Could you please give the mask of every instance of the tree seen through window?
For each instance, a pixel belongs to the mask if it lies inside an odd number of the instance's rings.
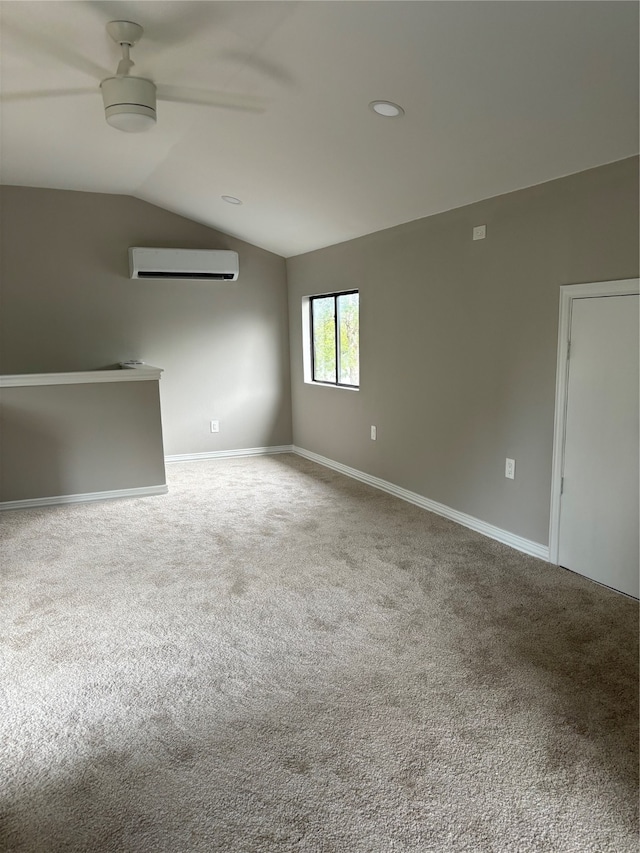
[[[359,387],[359,295],[357,291],[311,297],[311,315],[313,366],[313,381],[324,383],[354,387]]]

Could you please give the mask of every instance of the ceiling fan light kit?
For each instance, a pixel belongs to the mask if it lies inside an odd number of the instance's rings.
[[[144,78],[125,76],[107,78],[100,83],[105,111],[105,117],[108,124],[119,130],[127,132],[138,132],[150,129],[156,122],[156,88],[153,82]]]

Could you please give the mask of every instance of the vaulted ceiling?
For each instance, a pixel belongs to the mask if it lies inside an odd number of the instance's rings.
[[[638,153],[638,4],[634,2],[365,2],[55,2],[2,2],[2,116],[1,179],[3,183],[134,195],[283,255],[290,256]],[[114,18],[134,21],[144,26],[144,37],[132,51],[136,74],[174,88],[174,95],[192,87],[207,104],[159,102],[157,126],[145,133],[125,134],[105,124],[99,80],[114,73],[120,54],[104,28]],[[401,118],[378,117],[367,105],[378,98],[397,102],[406,112]],[[242,205],[225,204],[223,194],[241,199]]]

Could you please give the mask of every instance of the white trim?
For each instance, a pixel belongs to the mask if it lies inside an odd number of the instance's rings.
[[[90,502],[121,498],[127,498],[144,497],[164,494],[168,494],[168,487],[165,483],[161,485],[90,493],[67,495],[63,495],[29,499],[0,502],[0,511],[16,510],[65,504]]]
[[[214,459],[279,454],[293,452],[293,445],[278,446],[249,448],[232,450],[182,454],[170,455],[165,456],[165,463],[174,463],[196,461],[204,461]]]
[[[559,540],[561,497],[561,486],[562,482],[569,358],[568,353],[571,325],[572,307],[573,299],[633,295],[640,293],[640,279],[628,279],[560,286],[559,326],[558,337],[555,407],[552,470],[549,546],[549,561],[557,565],[559,558]]]
[[[302,310],[302,323],[301,327],[302,333],[303,376],[304,383],[308,384],[312,384],[311,327],[311,319],[310,296],[303,296],[301,304]]]
[[[352,386],[342,385],[326,382],[328,383],[314,381],[310,380],[304,380],[305,385],[336,390],[348,391],[357,392],[360,390],[360,386]]]
[[[293,452],[303,457],[381,490],[436,514],[444,517],[526,554],[547,561],[549,557],[549,549],[545,546],[494,526],[486,522],[388,482],[301,448],[294,445]]]
[[[59,373],[30,374],[8,375],[0,376],[0,387],[13,387],[36,386],[70,384],[90,384],[108,382],[122,382],[160,380],[163,369],[146,365],[135,369],[125,368],[120,369]]]

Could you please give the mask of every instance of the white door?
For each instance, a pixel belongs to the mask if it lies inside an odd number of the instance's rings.
[[[639,508],[639,295],[573,299],[572,304],[563,467],[563,484],[560,507],[559,544],[559,564],[599,582],[636,597],[640,593]]]

